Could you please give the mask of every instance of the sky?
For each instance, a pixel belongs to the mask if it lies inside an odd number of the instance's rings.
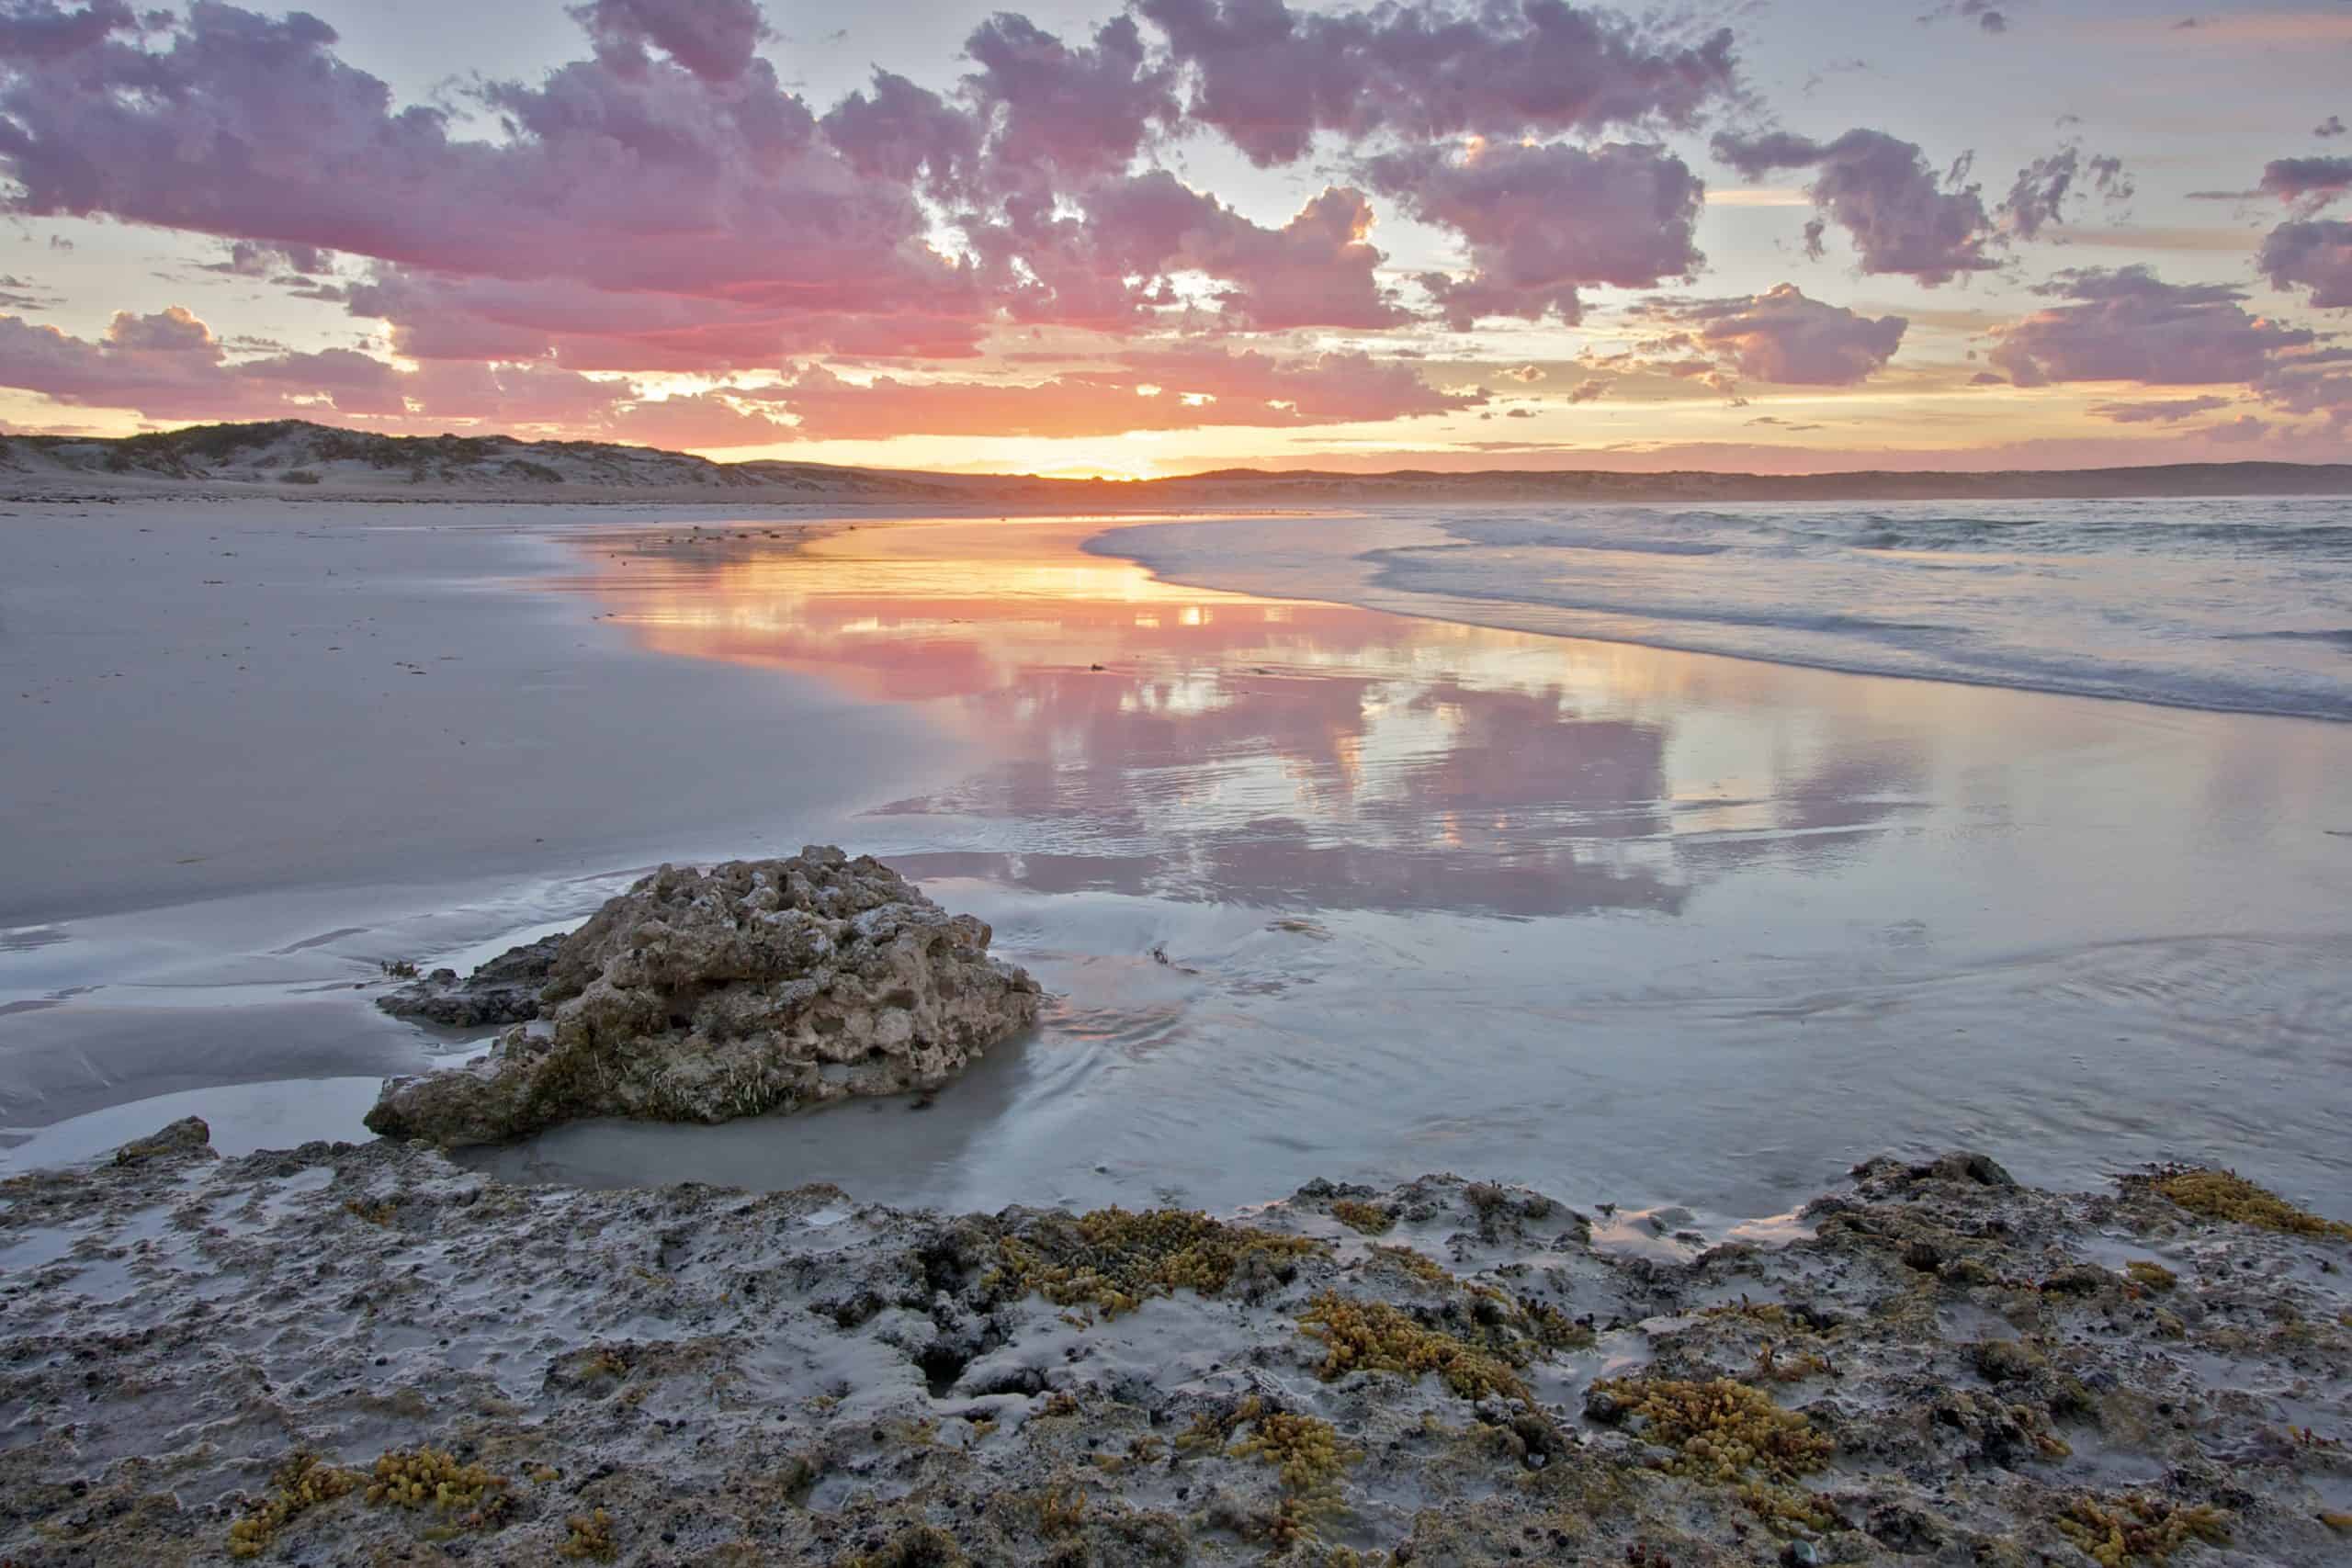
[[[372,431],[624,441],[742,458],[1137,479],[1219,468],[1842,470],[2352,457],[2352,0],[2165,5],[2109,0],[1800,0],[1625,8],[1561,0],[1396,0],[1364,8],[1267,0],[1053,1],[1012,13],[927,0],[825,6],[733,0],[318,0],[308,11],[0,0],[0,429],[108,435],[222,420],[298,417]]]

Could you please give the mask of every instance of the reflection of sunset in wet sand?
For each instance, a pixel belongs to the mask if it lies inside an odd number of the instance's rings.
[[[1078,552],[1099,522],[922,525],[844,529],[800,547],[762,533],[669,535],[603,547],[607,567],[588,584],[648,646],[665,652],[809,672],[861,696],[922,705],[939,721],[986,744],[993,763],[953,788],[889,806],[889,814],[993,819],[989,846],[929,865],[982,870],[1043,889],[1102,888],[1255,901],[1546,912],[1607,908],[1676,908],[1711,863],[1736,863],[1744,837],[1863,831],[1900,819],[1911,785],[1899,750],[1835,765],[1795,732],[1775,739],[1775,778],[1764,789],[1708,765],[1704,743],[1676,749],[1677,731],[1727,695],[1689,690],[1697,661],[1632,647],[1573,642],[1416,620],[1328,604],[1271,600],[1163,584],[1132,563]],[[1835,805],[1804,774],[1823,767]],[[1786,852],[1818,856],[1831,846],[1805,840]]]
[[[494,1157],[501,1169],[573,1179],[631,1179],[642,1170],[763,1187],[828,1179],[889,1201],[1248,1202],[1313,1177],[1469,1168],[1555,1190],[1618,1192],[1624,1170],[1650,1172],[1645,1197],[1758,1214],[1877,1147],[1942,1148],[1987,1134],[2053,1179],[2094,1180],[2098,1162],[2215,1150],[2258,1116],[2290,1185],[2342,1179],[2331,1105],[2306,1087],[2345,1068],[2351,868],[2317,831],[2348,819],[2343,728],[1815,671],[1169,585],[1120,558],[1107,522],[859,524],[803,543],[773,525],[575,536],[574,592],[634,641],[687,662],[775,672],[778,700],[745,722],[803,728],[815,760],[860,703],[878,703],[940,739],[837,824],[842,841],[881,856],[983,918],[1055,998],[1035,1039],[989,1056],[921,1117],[874,1110],[717,1128],[573,1127]],[[1389,523],[1372,515],[1295,522],[1340,568]],[[684,762],[703,774],[777,766],[766,730]]]

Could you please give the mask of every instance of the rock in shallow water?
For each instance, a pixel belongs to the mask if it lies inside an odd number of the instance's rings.
[[[949,915],[879,861],[814,846],[787,860],[729,863],[705,872],[665,866],[613,900],[557,948],[541,998],[542,1019],[510,1030],[480,1064],[389,1082],[366,1122],[376,1133],[455,1145],[504,1141],[577,1118],[605,1116],[713,1122],[842,1098],[936,1089],[989,1046],[1035,1021],[1042,994],[1026,972],[987,955],[990,928],[971,915]]]
[[[540,995],[565,937],[559,935],[509,949],[460,981],[453,969],[440,968],[378,998],[378,1008],[396,1017],[416,1019],[450,1029],[490,1028],[528,1021],[540,1014]]]

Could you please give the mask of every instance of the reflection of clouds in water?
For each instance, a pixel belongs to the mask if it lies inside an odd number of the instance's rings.
[[[1126,561],[1073,553],[1077,536],[980,526],[840,533],[804,548],[740,534],[685,546],[639,543],[579,586],[596,593],[654,649],[811,672],[863,696],[917,704],[992,746],[999,760],[951,789],[883,807],[882,816],[981,818],[1003,849],[913,857],[930,874],[980,873],[1040,891],[1118,891],[1188,898],[1389,909],[1449,908],[1525,916],[1606,909],[1680,910],[1696,882],[1775,851],[1747,833],[1734,853],[1679,810],[1669,740],[1689,703],[1645,651],[1430,623],[1340,605],[1261,600],[1160,583]],[[1785,746],[1770,812],[1783,833],[1871,826],[1901,809],[1917,762],[1900,751],[1846,761]]]

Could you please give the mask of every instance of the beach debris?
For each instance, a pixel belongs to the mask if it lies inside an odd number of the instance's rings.
[[[845,1098],[935,1090],[991,1044],[1035,1022],[1042,992],[1024,970],[988,956],[991,928],[973,916],[948,914],[888,865],[828,846],[810,846],[790,859],[728,863],[705,871],[666,865],[633,886],[556,946],[539,998],[540,1018],[508,1030],[484,1059],[458,1068],[389,1080],[366,1123],[378,1134],[458,1145],[505,1141],[582,1117],[715,1122]]]

